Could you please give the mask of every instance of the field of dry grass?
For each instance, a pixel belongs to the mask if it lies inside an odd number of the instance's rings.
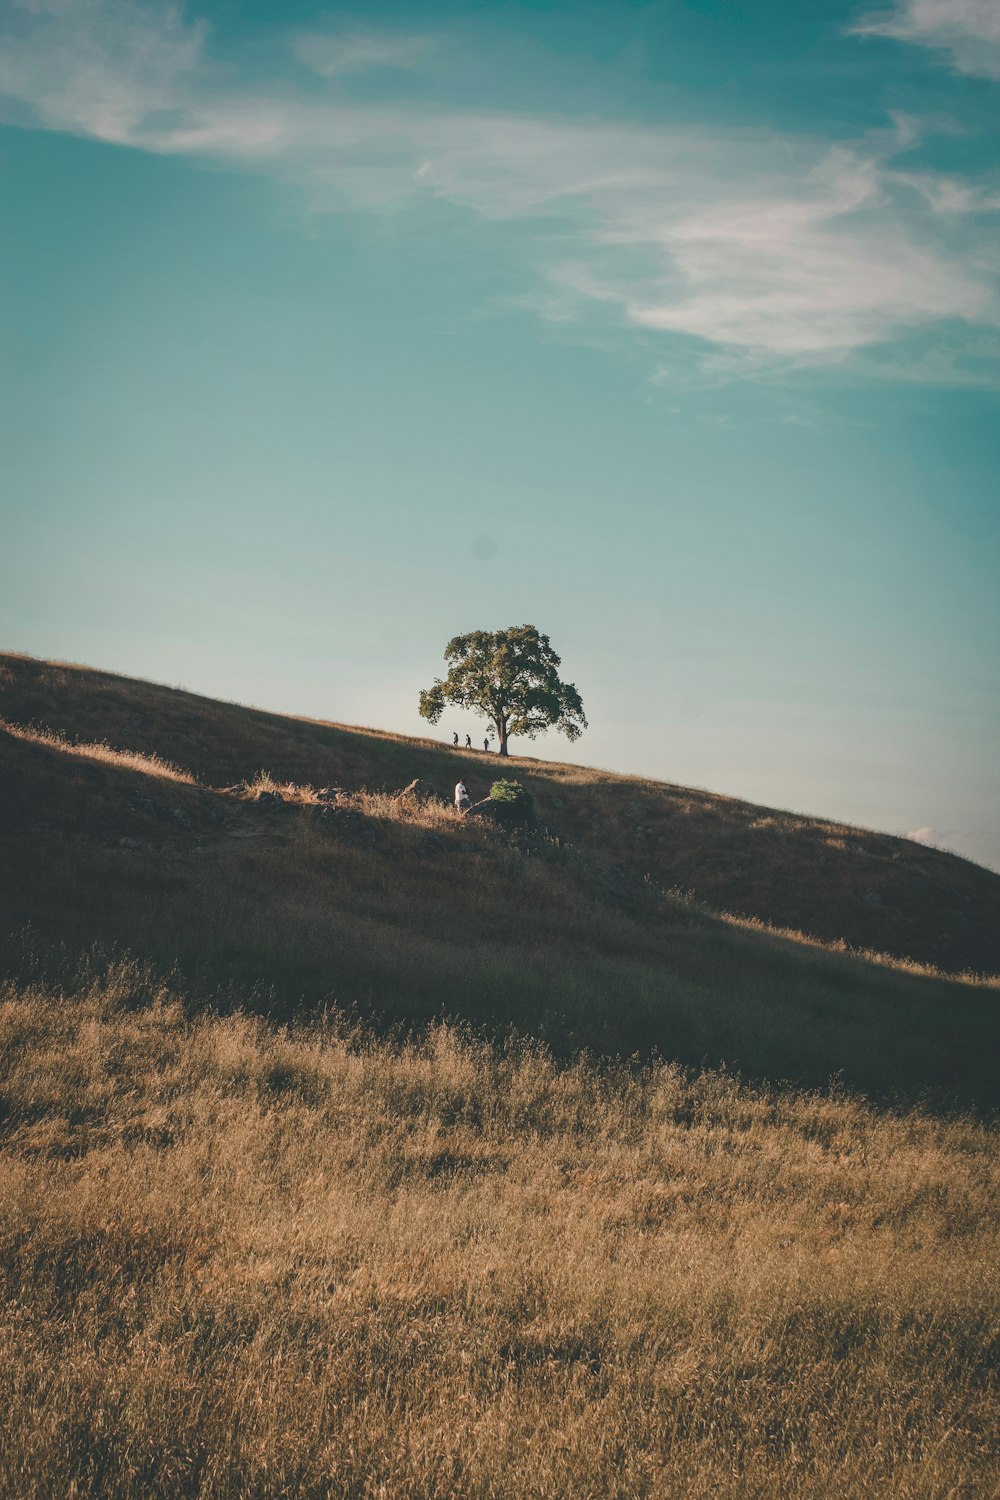
[[[517,834],[391,793],[416,775],[448,784],[457,759],[440,745],[269,715],[80,669],[0,658],[0,1302],[0,1493],[21,1500],[285,1500],[689,1500],[977,1499],[1000,1492],[1000,1351],[998,982],[974,973],[995,951],[998,877],[929,849],[681,789],[536,762],[514,763],[542,811],[541,831]]]
[[[341,794],[332,804],[286,782],[281,804],[253,802],[246,789],[212,791],[133,756],[70,752],[59,742],[21,732],[0,736],[0,779],[10,795],[0,855],[10,886],[0,922],[0,973],[64,983],[88,950],[133,954],[174,978],[190,1007],[236,1005],[283,1020],[332,1002],[380,1028],[419,1025],[443,1016],[465,1020],[497,1038],[512,1027],[568,1057],[581,1048],[612,1055],[661,1055],[690,1065],[725,1064],[747,1076],[821,1087],[834,1075],[878,1098],[991,1109],[1000,1104],[1000,1087],[993,1062],[1000,1034],[996,984],[953,979],[917,964],[852,955],[720,916],[545,833],[512,838],[444,807],[406,803],[378,790]]]
[[[850,1098],[738,1085],[726,1075],[556,1061],[537,1045],[493,1046],[450,1026],[433,1027],[419,1045],[368,1040],[340,1018],[289,1031],[243,1015],[189,1019],[182,1002],[128,964],[71,995],[8,985],[0,1003],[3,1133],[0,1491],[34,1500],[326,1496],[400,1500],[792,1497],[980,1500],[997,1492],[1000,1176],[995,1133],[969,1119],[885,1114]]]

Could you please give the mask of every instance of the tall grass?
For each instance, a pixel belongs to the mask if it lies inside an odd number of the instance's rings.
[[[125,964],[71,998],[50,989],[8,986],[0,998],[3,1122],[0,1239],[0,1490],[8,1496],[86,1500],[328,1496],[404,1500],[609,1497],[981,1497],[997,1492],[1000,1177],[994,1132],[970,1119],[880,1113],[855,1099],[738,1084],[723,1073],[557,1062],[541,1045],[489,1044],[454,1026],[433,1026],[421,1042],[376,1041],[333,1014],[309,1027],[279,1029],[247,1014],[188,1018],[183,998],[138,966]]]
[[[917,966],[873,962],[719,917],[640,880],[622,887],[583,852],[541,836],[518,843],[446,807],[409,803],[379,792],[355,792],[324,810],[308,787],[284,784],[284,803],[262,805],[179,785],[169,793],[185,820],[178,825],[169,806],[143,812],[119,768],[93,765],[87,782],[65,781],[57,765],[39,770],[25,805],[44,800],[57,829],[19,834],[6,844],[13,878],[0,923],[0,971],[24,975],[23,932],[46,955],[61,947],[71,960],[96,942],[109,951],[128,949],[166,972],[177,969],[191,1004],[224,986],[281,1020],[331,1000],[384,1028],[451,1015],[501,1036],[510,1028],[542,1038],[563,1056],[583,1048],[622,1055],[659,1053],[689,1065],[725,1063],[743,1074],[821,1087],[839,1072],[851,1086],[894,1101],[932,1095],[939,1104],[990,1109],[1000,1102],[1000,1086],[991,1060],[1000,1032],[996,987],[954,981]]]
[[[189,772],[156,754],[114,747],[105,740],[98,742],[81,742],[71,741],[58,732],[32,725],[20,725],[0,719],[0,731],[26,743],[49,747],[67,755],[131,771],[136,771],[155,778],[192,785],[195,779]]]

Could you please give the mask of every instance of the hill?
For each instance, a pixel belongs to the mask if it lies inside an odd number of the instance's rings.
[[[956,856],[903,839],[680,786],[518,756],[507,764],[535,797],[541,817],[567,844],[608,867],[625,867],[665,890],[681,889],[711,907],[819,938],[926,963],[950,972],[1000,973],[1000,876]],[[274,714],[90,669],[0,654],[0,718],[16,726],[38,725],[73,743],[102,743],[180,765],[204,786],[223,787],[266,771],[276,782],[391,792],[420,777],[447,789],[465,772],[476,796],[485,794],[499,764],[494,756],[474,755],[428,740]]]
[[[568,1055],[581,1047],[618,1055],[658,1053],[691,1065],[724,1063],[751,1076],[822,1086],[834,1075],[881,1098],[923,1096],[987,1109],[999,1101],[991,1057],[997,1038],[996,987],[957,981],[912,960],[951,952],[958,967],[994,967],[999,878],[956,858],[892,839],[669,786],[519,758],[509,765],[535,796],[547,830],[530,838],[510,838],[443,808],[394,797],[415,775],[448,787],[470,759],[430,742],[273,715],[107,674],[7,656],[2,662],[0,773],[6,788],[4,852],[11,893],[3,911],[8,972],[71,981],[74,967],[93,945],[134,954],[180,976],[193,1003],[252,1005],[278,1019],[330,1002],[349,1007],[380,1028],[450,1015],[499,1035],[510,1025]],[[478,759],[468,775],[484,792],[497,761]],[[818,942],[764,928],[760,923],[793,923]],[[899,960],[836,950],[864,943]],[[755,918],[738,922],[713,910],[716,902]],[[257,801],[257,792],[279,784],[283,801]]]
[[[543,827],[512,832],[400,790],[417,776],[449,787],[459,767],[481,793],[494,769],[434,743],[272,715],[102,673],[6,656],[0,663],[0,1194],[0,1493],[22,1500],[69,1494],[80,1500],[327,1500],[854,1500],[993,1495],[1000,1484],[998,1350],[997,982],[949,974],[906,955],[949,955],[955,967],[992,967],[998,878],[930,849],[674,787],[524,759],[508,766],[537,796]]]

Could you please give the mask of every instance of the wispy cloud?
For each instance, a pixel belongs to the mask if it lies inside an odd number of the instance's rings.
[[[44,125],[110,141],[129,144],[143,121],[159,110],[171,110],[202,64],[206,30],[204,23],[187,23],[178,5],[162,4],[153,12],[136,5],[87,0],[16,0],[8,14],[10,29],[0,53],[0,94],[30,104]]]
[[[883,36],[923,46],[945,54],[958,72],[1000,80],[1000,5],[997,0],[898,0],[892,8],[864,17],[852,30],[853,34]]]
[[[466,211],[475,222],[517,224],[531,253],[535,276],[522,301],[551,319],[580,319],[599,305],[626,326],[678,336],[704,349],[707,367],[736,377],[778,365],[837,361],[936,323],[998,328],[998,260],[986,219],[997,198],[971,181],[895,170],[893,157],[916,138],[912,120],[865,140],[837,143],[762,131],[636,125],[345,98],[336,84],[344,73],[379,67],[419,67],[425,38],[370,35],[291,38],[298,59],[331,80],[331,88],[295,91],[286,81],[250,87],[210,59],[204,28],[186,24],[178,7],[97,0],[30,0],[19,12],[0,61],[0,89],[44,126],[154,152],[193,156],[264,171],[304,186],[318,207],[404,208],[411,201],[435,199]]]
[[[299,33],[291,39],[292,50],[300,62],[321,76],[329,78],[376,69],[411,70],[420,67],[434,47],[433,39],[427,35],[385,34],[374,32],[349,32],[340,34],[318,33]]]

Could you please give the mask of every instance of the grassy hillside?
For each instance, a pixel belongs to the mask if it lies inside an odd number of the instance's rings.
[[[257,803],[252,788],[213,789],[194,779],[223,781],[257,766],[357,787],[368,765],[382,765],[375,784],[403,786],[413,771],[454,774],[450,752],[397,738],[279,719],[114,679],[28,664],[20,672],[38,694],[49,683],[50,721],[72,728],[71,711],[110,718],[106,738],[128,750],[69,743],[14,726],[10,697],[0,751],[6,829],[1,850],[9,885],[0,938],[7,973],[71,983],[80,957],[94,946],[133,954],[176,977],[191,1005],[249,1006],[278,1019],[331,1003],[354,1011],[381,1028],[451,1016],[500,1036],[511,1026],[567,1055],[581,1048],[617,1055],[658,1054],[692,1066],[724,1064],[747,1075],[822,1087],[834,1074],[877,1097],[990,1109],[1000,1102],[994,1059],[998,1037],[997,986],[958,981],[915,965],[848,954],[725,918],[669,890],[622,856],[621,831],[609,807],[637,784],[567,768],[534,767],[529,778],[544,807],[558,797],[550,832],[514,839],[445,808],[406,804],[381,791],[352,790],[324,803],[307,784],[285,783],[282,803]],[[931,851],[913,850],[945,885],[957,865],[985,901],[1000,887],[997,878]],[[132,691],[161,714],[146,733],[114,715]],[[201,701],[203,748],[187,740],[187,703]],[[607,827],[609,839],[570,836],[574,818]],[[154,735],[159,748],[189,770],[144,754]]]
[[[532,761],[511,763],[540,803],[543,829],[518,834],[392,793],[418,775],[448,787],[462,770],[478,796],[494,769],[430,743],[270,715],[79,669],[5,657],[0,667],[0,1201],[0,1493],[25,1500],[175,1500],[504,1500],[971,1499],[1000,1490],[998,1315],[997,982],[947,974],[906,954],[993,969],[998,878],[961,861],[894,840],[665,786]]]
[[[145,1500],[337,1497],[342,1500],[750,1500],[984,1497],[998,1492],[1000,1301],[996,1254],[1000,1184],[995,1134],[969,1121],[882,1114],[856,1101],[741,1086],[717,1074],[687,1078],[675,1067],[560,1066],[536,1046],[493,1047],[443,1026],[416,1045],[375,1044],[338,1023],[284,1032],[244,1016],[186,1019],[184,1005],[133,965],[74,995],[30,985],[0,992],[3,1217],[0,1221],[0,1492],[33,1500]]]
[[[564,841],[593,862],[662,887],[683,889],[713,907],[858,948],[876,950],[957,972],[1000,973],[1000,877],[959,858],[905,840],[766,808],[707,792],[518,757],[509,764],[535,795],[542,818]],[[43,726],[74,742],[100,742],[174,762],[207,786],[224,787],[264,770],[280,782],[392,791],[421,776],[449,789],[464,772],[475,796],[486,794],[497,759],[458,752],[438,743],[270,714],[111,674],[7,655],[0,657],[0,721]]]

